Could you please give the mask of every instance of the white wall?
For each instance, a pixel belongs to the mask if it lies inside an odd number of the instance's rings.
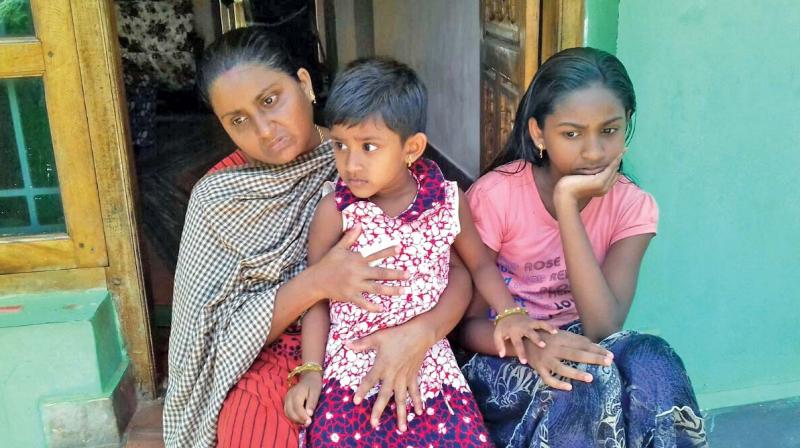
[[[479,0],[374,0],[373,5],[374,48],[377,55],[389,56],[408,64],[418,72],[429,90],[429,103],[428,136],[431,144],[441,151],[456,165],[472,177],[479,175],[480,100],[479,79],[480,37]]]
[[[216,37],[216,30],[220,29],[220,24],[215,21],[212,8],[219,8],[218,0],[192,0],[194,16],[194,22],[195,30],[202,38],[206,46],[213,42]]]
[[[337,53],[337,67],[340,71],[351,61],[358,58],[371,56],[374,54],[372,20],[372,0],[332,0],[336,19],[335,28],[335,34]]]

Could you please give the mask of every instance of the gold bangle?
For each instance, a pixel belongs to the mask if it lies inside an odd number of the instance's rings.
[[[323,368],[319,363],[313,362],[306,362],[301,365],[295,368],[288,374],[287,378],[287,382],[291,383],[293,378],[306,372],[323,372]]]
[[[503,319],[512,315],[527,315],[527,312],[525,308],[518,305],[517,307],[505,309],[502,313],[498,314],[494,319],[495,327],[499,321]]]

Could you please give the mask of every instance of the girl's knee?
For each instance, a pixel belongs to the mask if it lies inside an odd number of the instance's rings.
[[[659,371],[664,370],[672,371],[676,369],[684,370],[683,362],[670,345],[661,337],[648,334],[632,334],[611,349],[614,353],[615,357],[614,361],[624,373],[632,369],[638,370],[642,369]]]
[[[694,394],[682,360],[667,342],[658,336],[643,334],[633,334],[624,344],[620,344],[620,350],[615,350],[615,361],[623,379],[627,393],[632,401],[637,397],[646,402],[656,401],[669,406],[675,403],[695,403]]]

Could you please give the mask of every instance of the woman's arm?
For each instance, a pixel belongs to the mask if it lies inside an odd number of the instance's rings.
[[[593,341],[599,341],[621,329],[630,309],[642,260],[653,234],[643,234],[622,239],[610,247],[602,266],[598,264],[584,226],[580,217],[579,200],[606,194],[618,180],[617,169],[621,156],[598,175],[585,176],[581,175],[567,176],[559,180],[554,192],[554,202],[571,290],[583,325],[585,335]]]
[[[417,416],[422,412],[422,402],[417,382],[417,377],[427,352],[435,343],[447,336],[460,320],[468,304],[472,292],[470,275],[455,252],[451,249],[449,281],[438,302],[431,310],[418,316],[399,326],[380,330],[351,344],[350,348],[356,351],[376,350],[377,354],[375,364],[362,381],[354,396],[354,403],[358,404],[375,385],[381,383],[381,388],[372,410],[371,422],[375,425],[394,394],[399,428],[406,428],[406,397],[411,397]]]
[[[324,254],[305,270],[291,280],[283,284],[279,289],[276,297],[272,323],[267,341],[271,343],[280,336],[290,324],[318,301],[329,298],[346,301],[373,312],[378,312],[382,310],[379,306],[364,299],[363,292],[385,295],[397,295],[402,293],[402,287],[385,285],[375,282],[379,280],[403,280],[406,274],[402,271],[369,266],[371,261],[395,255],[397,248],[393,247],[382,250],[368,257],[364,257],[349,250],[360,234],[360,228],[354,227],[342,236],[340,215],[336,207],[332,194],[322,198],[310,228],[318,227],[321,241],[320,247],[325,247],[319,253]]]

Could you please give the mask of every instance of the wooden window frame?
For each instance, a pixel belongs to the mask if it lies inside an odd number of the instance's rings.
[[[30,4],[37,36],[0,38],[0,78],[42,77],[46,107],[66,224],[66,233],[9,236],[0,238],[0,274],[20,273],[64,269],[107,266],[108,262],[90,138],[83,96],[75,33],[69,0],[32,0]]]

